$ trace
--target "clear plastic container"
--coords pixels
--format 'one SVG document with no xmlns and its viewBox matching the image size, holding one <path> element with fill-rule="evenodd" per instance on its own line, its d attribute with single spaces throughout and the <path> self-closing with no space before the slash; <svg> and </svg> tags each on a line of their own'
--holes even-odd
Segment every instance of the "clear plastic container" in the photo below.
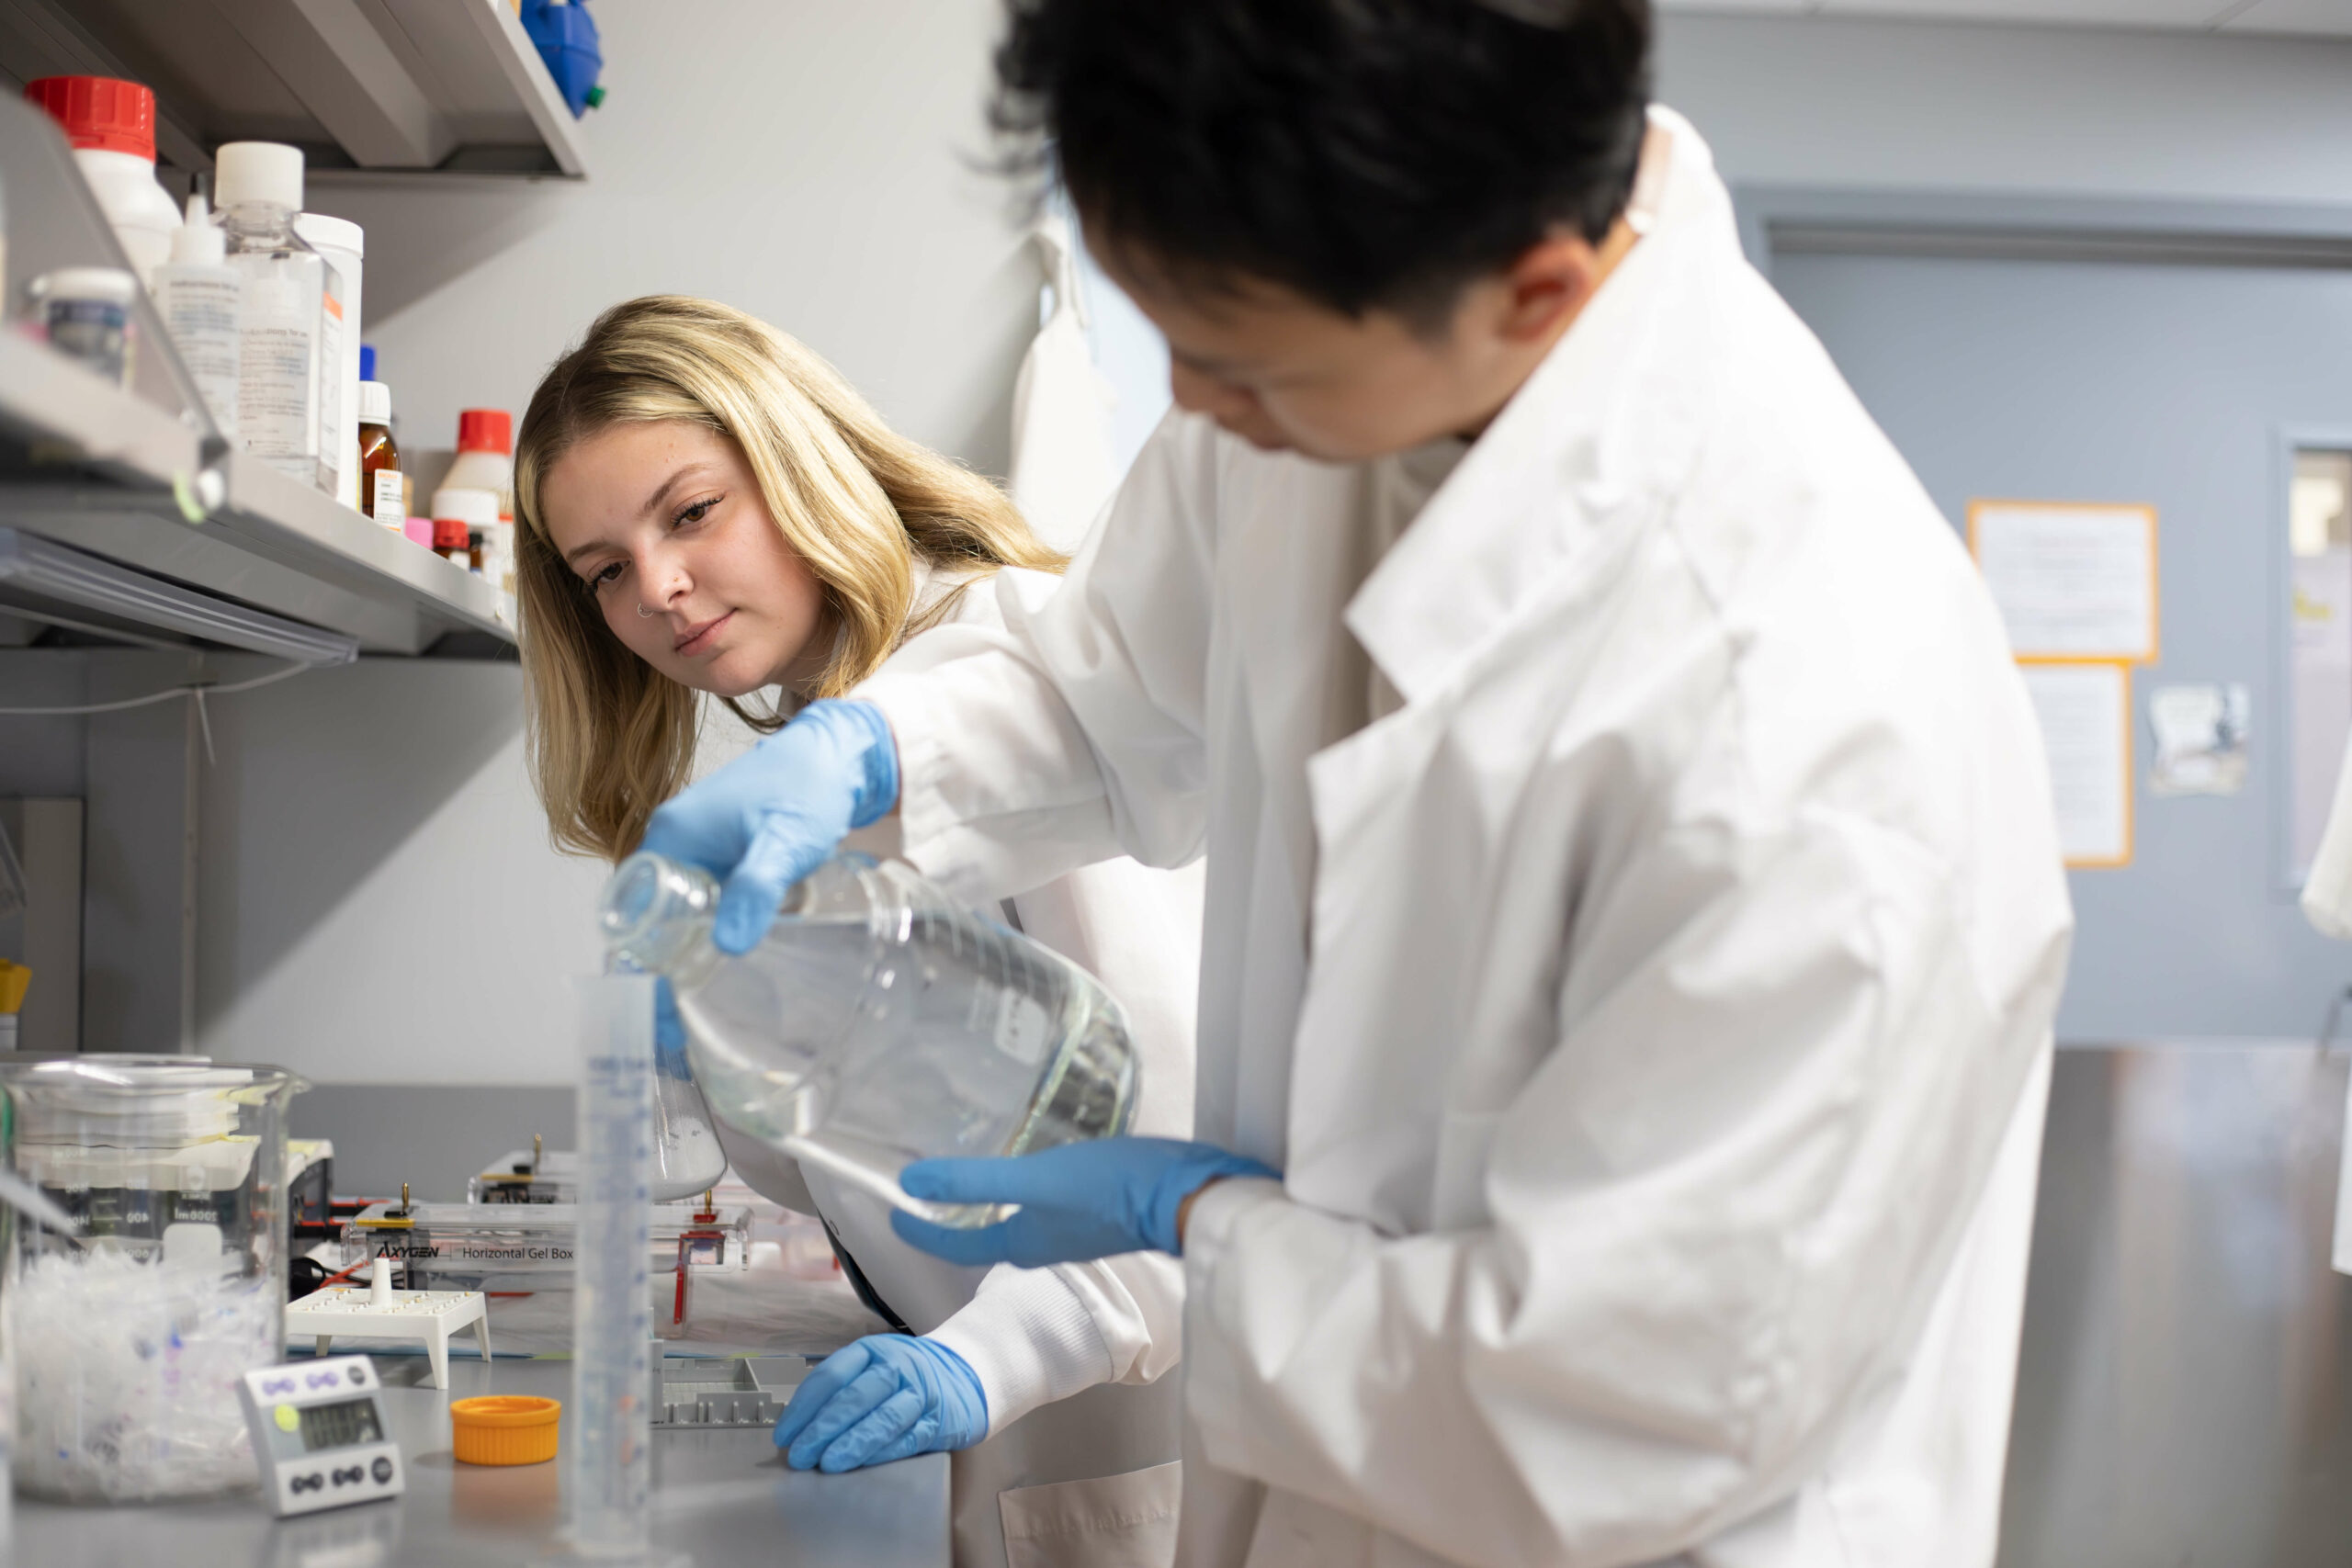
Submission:
<svg viewBox="0 0 2352 1568">
<path fill-rule="evenodd" d="M 286 1105 L 304 1085 L 285 1070 L 185 1058 L 88 1055 L 33 1064 L 0 1064 L 0 1087 L 8 1100 L 10 1168 L 58 1202 L 84 1226 L 78 1238 L 19 1221 L 9 1250 L 5 1301 L 16 1369 L 15 1484 L 27 1494 L 62 1500 L 114 1503 L 208 1495 L 253 1486 L 256 1476 L 235 1387 L 244 1372 L 281 1358 L 288 1232 L 284 1185 Z"/>
<path fill-rule="evenodd" d="M 408 1289 L 504 1292 L 569 1291 L 574 1288 L 582 1242 L 582 1200 L 539 1203 L 415 1203 L 404 1213 L 390 1201 L 369 1205 L 344 1226 L 341 1268 L 356 1268 L 378 1257 L 390 1258 L 402 1270 Z M 741 1271 L 749 1265 L 750 1211 L 737 1204 L 703 1212 L 688 1204 L 647 1204 L 649 1269 L 655 1274 L 673 1274 L 679 1267 Z"/>
<path fill-rule="evenodd" d="M 344 454 L 336 437 L 344 426 L 338 399 L 344 355 L 334 270 L 293 228 L 302 197 L 303 157 L 299 149 L 274 143 L 239 141 L 223 144 L 217 152 L 216 190 L 228 264 L 243 277 L 237 429 L 244 450 L 282 471 L 331 495 L 339 494 Z"/>
<path fill-rule="evenodd" d="M 243 275 L 226 262 L 226 233 L 211 221 L 202 195 L 190 197 L 186 220 L 174 236 L 170 261 L 154 271 L 152 283 L 157 310 L 215 425 L 225 438 L 235 438 L 243 347 L 242 327 Z"/>
<path fill-rule="evenodd" d="M 793 889 L 764 942 L 741 958 L 722 954 L 708 939 L 720 889 L 704 871 L 642 852 L 623 863 L 606 886 L 601 922 L 615 955 L 671 978 L 686 1028 L 695 1076 L 716 1111 L 736 1128 L 910 1211 L 950 1224 L 989 1224 L 998 1210 L 924 1203 L 904 1194 L 896 1179 L 906 1163 L 930 1156 L 1012 1155 L 1125 1132 L 1135 1112 L 1138 1068 L 1122 1010 L 1098 981 L 1064 957 L 964 908 L 909 867 L 856 854 L 837 855 Z"/>
</svg>

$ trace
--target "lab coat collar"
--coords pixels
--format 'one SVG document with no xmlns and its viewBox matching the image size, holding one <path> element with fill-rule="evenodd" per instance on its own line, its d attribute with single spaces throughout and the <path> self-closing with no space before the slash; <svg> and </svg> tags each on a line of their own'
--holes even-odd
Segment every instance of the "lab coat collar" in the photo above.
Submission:
<svg viewBox="0 0 2352 1568">
<path fill-rule="evenodd" d="M 1617 524 L 1648 514 L 1660 493 L 1674 489 L 1695 456 L 1699 423 L 1689 404 L 1692 365 L 1709 351 L 1697 327 L 1696 291 L 1725 266 L 1742 265 L 1728 193 L 1714 172 L 1711 152 L 1689 122 L 1669 109 L 1652 107 L 1651 129 L 1669 136 L 1667 165 L 1650 228 L 1363 585 L 1345 611 L 1348 626 L 1408 704 L 1440 687 L 1458 662 L 1510 622 L 1525 597 L 1597 555 L 1589 547 Z"/>
</svg>

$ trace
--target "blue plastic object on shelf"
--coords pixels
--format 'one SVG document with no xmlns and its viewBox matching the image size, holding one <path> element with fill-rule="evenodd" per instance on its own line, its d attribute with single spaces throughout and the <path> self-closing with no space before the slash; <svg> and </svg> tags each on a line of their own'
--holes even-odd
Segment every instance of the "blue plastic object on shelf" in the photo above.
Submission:
<svg viewBox="0 0 2352 1568">
<path fill-rule="evenodd" d="M 602 63 L 599 37 L 594 21 L 580 0 L 567 4 L 553 0 L 523 0 L 520 19 L 576 119 L 603 101 L 604 91 L 597 84 Z"/>
<path fill-rule="evenodd" d="M 376 351 L 374 345 L 363 344 L 360 350 L 360 363 L 359 380 L 364 381 L 372 381 L 377 379 L 375 373 Z"/>
</svg>

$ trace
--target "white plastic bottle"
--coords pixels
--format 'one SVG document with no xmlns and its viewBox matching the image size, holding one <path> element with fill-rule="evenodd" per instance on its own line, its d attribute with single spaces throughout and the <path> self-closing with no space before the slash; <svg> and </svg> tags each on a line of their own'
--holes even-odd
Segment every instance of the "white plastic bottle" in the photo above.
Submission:
<svg viewBox="0 0 2352 1568">
<path fill-rule="evenodd" d="M 244 279 L 237 423 L 245 451 L 333 496 L 338 492 L 341 452 L 324 449 L 322 439 L 342 359 L 338 322 L 326 309 L 328 265 L 295 232 L 291 222 L 302 201 L 303 158 L 299 148 L 251 141 L 222 144 L 216 156 L 215 194 L 220 208 L 229 263 Z"/>
<path fill-rule="evenodd" d="M 76 161 L 139 278 L 152 288 L 154 270 L 169 260 L 173 234 L 181 223 L 179 207 L 155 178 L 154 109 L 153 92 L 140 84 L 97 76 L 54 76 L 28 83 L 25 96 L 58 121 L 72 142 Z"/>
<path fill-rule="evenodd" d="M 503 595 L 514 593 L 514 582 L 512 419 L 507 410 L 466 408 L 459 412 L 458 456 L 440 483 L 443 490 L 465 489 L 489 491 L 496 500 L 497 519 L 484 538 L 484 574 Z"/>
<path fill-rule="evenodd" d="M 362 321 L 362 275 L 365 244 L 364 231 L 358 223 L 327 215 L 303 212 L 294 218 L 294 231 L 326 260 L 334 274 L 328 283 L 340 309 L 339 328 L 342 349 L 334 398 L 337 426 L 330 434 L 335 453 L 356 451 Z M 356 466 L 347 460 L 342 464 L 340 498 L 345 505 L 364 511 Z"/>
<path fill-rule="evenodd" d="M 226 262 L 226 233 L 211 222 L 201 194 L 190 196 L 186 220 L 174 237 L 170 261 L 156 269 L 152 285 L 157 310 L 179 355 L 222 435 L 236 439 L 242 339 L 243 274 Z"/>
</svg>

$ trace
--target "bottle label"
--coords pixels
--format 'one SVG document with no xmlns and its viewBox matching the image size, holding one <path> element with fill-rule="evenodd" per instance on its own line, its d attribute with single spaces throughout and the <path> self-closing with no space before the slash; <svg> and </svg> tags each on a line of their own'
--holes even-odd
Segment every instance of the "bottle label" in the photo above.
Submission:
<svg viewBox="0 0 2352 1568">
<path fill-rule="evenodd" d="M 158 304 L 164 321 L 182 361 L 224 436 L 235 437 L 240 360 L 240 308 L 243 292 L 240 277 L 232 270 L 190 267 L 183 270 L 167 269 L 157 281 Z"/>
<path fill-rule="evenodd" d="M 341 414 L 341 392 L 344 367 L 342 341 L 343 310 L 335 293 L 334 270 L 330 266 L 323 269 L 329 282 L 323 293 L 318 348 L 315 357 L 317 384 L 319 476 L 317 482 L 322 491 L 356 506 L 356 485 L 346 495 L 342 481 L 344 434 Z"/>
<path fill-rule="evenodd" d="M 130 367 L 130 315 L 124 305 L 114 300 L 96 299 L 52 299 L 46 302 L 46 337 L 51 347 L 117 384 L 127 384 Z"/>
<path fill-rule="evenodd" d="M 1041 1064 L 1046 1054 L 1050 1020 L 1042 1006 L 1019 989 L 1005 987 L 1000 991 L 992 1039 L 995 1048 L 1008 1057 L 1029 1066 Z"/>
<path fill-rule="evenodd" d="M 406 508 L 402 475 L 399 470 L 390 468 L 378 469 L 372 479 L 372 492 L 368 500 L 369 515 L 379 522 L 398 531 L 405 528 Z"/>
<path fill-rule="evenodd" d="M 319 430 L 317 400 L 318 295 L 296 267 L 247 265 L 245 276 L 237 423 L 246 451 L 286 471 L 314 481 Z"/>
</svg>

